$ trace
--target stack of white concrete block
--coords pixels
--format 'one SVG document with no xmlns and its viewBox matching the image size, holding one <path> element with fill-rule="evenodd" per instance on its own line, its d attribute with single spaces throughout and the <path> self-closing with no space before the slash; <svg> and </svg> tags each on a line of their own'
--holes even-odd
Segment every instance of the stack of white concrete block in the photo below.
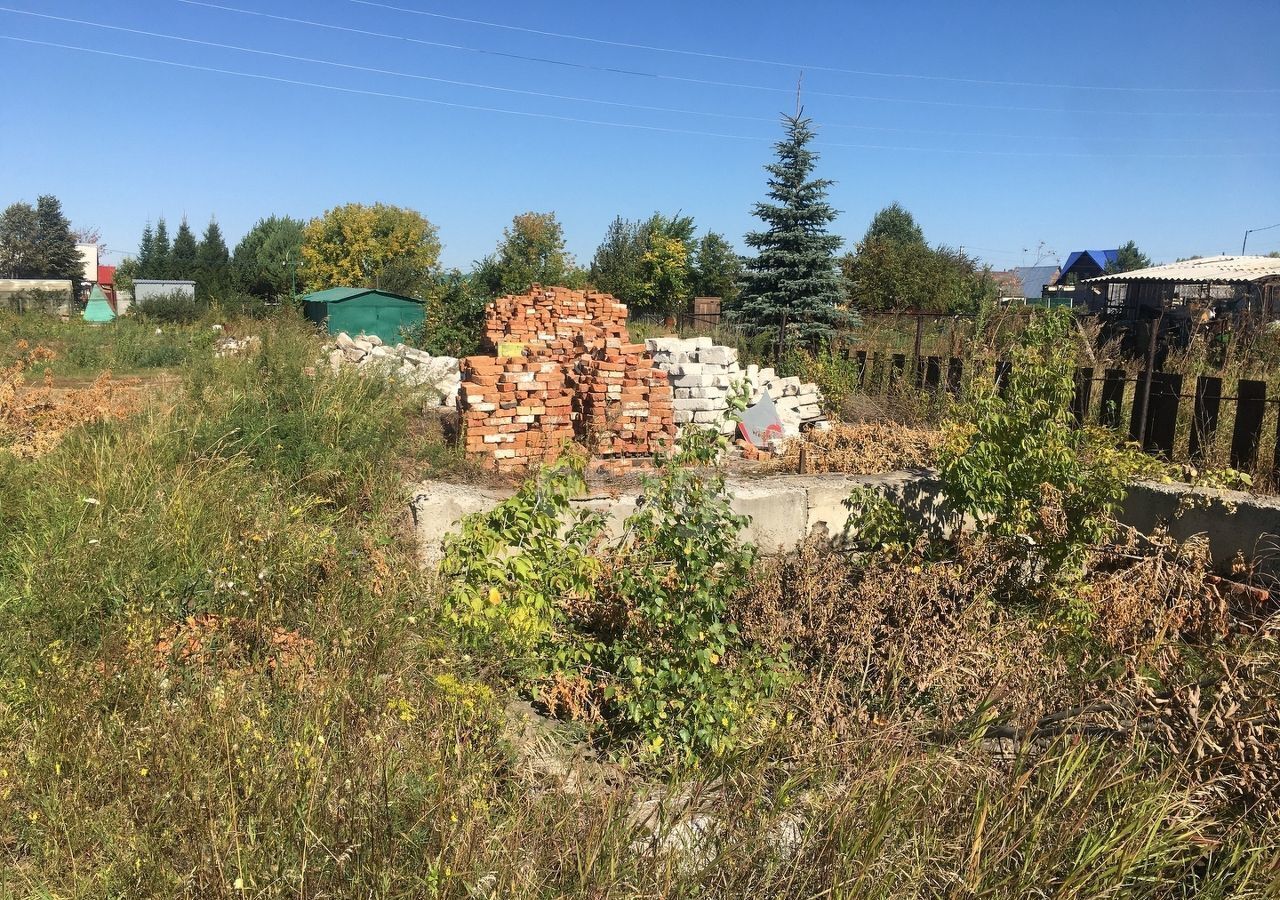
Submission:
<svg viewBox="0 0 1280 900">
<path fill-rule="evenodd" d="M 783 426 L 784 435 L 789 438 L 799 435 L 802 426 L 823 427 L 827 424 L 822 409 L 822 396 L 816 384 L 803 382 L 797 377 L 779 377 L 773 367 L 760 368 L 753 364 L 746 367 L 746 378 L 752 387 L 751 404 L 757 403 L 766 391 L 774 403 Z"/>
<path fill-rule="evenodd" d="M 337 337 L 328 357 L 331 366 L 336 373 L 345 365 L 353 365 L 361 369 L 377 370 L 411 387 L 423 389 L 443 407 L 455 406 L 461 383 L 458 358 L 446 356 L 432 356 L 424 351 L 398 344 L 388 347 L 377 335 L 364 335 L 354 338 L 342 332 Z"/>
<path fill-rule="evenodd" d="M 652 355 L 656 366 L 667 372 L 674 392 L 675 424 L 720 425 L 724 434 L 732 433 L 735 426 L 729 419 L 729 396 L 745 382 L 750 391 L 750 403 L 758 402 L 766 390 L 775 403 L 786 436 L 799 435 L 801 426 L 824 421 L 821 409 L 821 397 L 815 384 L 801 382 L 798 378 L 780 378 L 772 368 L 761 369 L 755 365 L 741 366 L 735 348 L 714 345 L 710 337 L 685 338 L 654 338 L 646 341 L 646 348 Z"/>
<path fill-rule="evenodd" d="M 729 419 L 729 397 L 732 390 L 744 381 L 745 376 L 738 362 L 736 349 L 713 346 L 710 336 L 689 339 L 657 338 L 646 340 L 646 348 L 652 355 L 655 367 L 666 372 L 673 390 L 674 422 L 679 427 L 687 425 L 718 426 L 723 433 L 731 434 L 735 426 Z"/>
</svg>

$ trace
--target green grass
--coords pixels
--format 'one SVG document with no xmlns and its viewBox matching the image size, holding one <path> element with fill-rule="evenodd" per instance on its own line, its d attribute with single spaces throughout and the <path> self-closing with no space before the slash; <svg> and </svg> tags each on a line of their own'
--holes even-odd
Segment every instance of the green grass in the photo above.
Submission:
<svg viewBox="0 0 1280 900">
<path fill-rule="evenodd" d="M 56 375 L 74 377 L 94 376 L 107 369 L 118 375 L 137 374 L 160 369 L 179 368 L 208 355 L 219 333 L 206 322 L 184 326 L 160 326 L 127 316 L 107 325 L 93 326 L 75 317 L 65 323 L 55 317 L 41 313 L 17 313 L 0 310 L 0 368 L 16 359 L 15 343 L 20 340 L 47 347 L 58 355 L 47 367 Z"/>
<path fill-rule="evenodd" d="M 346 373 L 305 375 L 320 343 L 301 322 L 263 323 L 261 349 L 240 359 L 187 358 L 182 392 L 128 420 L 79 430 L 47 456 L 26 462 L 0 453 L 0 897 L 591 897 L 1274 897 L 1276 829 L 1220 821 L 1143 746 L 1064 742 L 1006 764 L 993 760 L 975 741 L 929 742 L 922 721 L 867 722 L 851 733 L 828 731 L 795 694 L 749 750 L 672 773 L 628 761 L 612 786 L 578 793 L 526 775 L 499 734 L 506 683 L 488 679 L 496 661 L 465 656 L 440 622 L 439 586 L 417 567 L 405 527 L 403 478 L 428 451 L 437 466 L 454 465 L 390 387 Z M 667 792 L 690 795 L 722 824 L 703 855 L 652 854 L 630 816 L 633 798 Z M 216 634 L 184 663 L 167 643 L 184 617 L 208 613 L 237 618 L 239 630 Z M 288 658 L 274 641 L 283 632 L 295 632 L 305 650 Z M 71 327 L 60 339 L 101 346 Z"/>
</svg>

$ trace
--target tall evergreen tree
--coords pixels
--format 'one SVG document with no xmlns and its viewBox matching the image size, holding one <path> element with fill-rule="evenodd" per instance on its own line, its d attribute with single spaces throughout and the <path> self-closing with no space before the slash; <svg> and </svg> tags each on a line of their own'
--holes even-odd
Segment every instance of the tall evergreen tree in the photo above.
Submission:
<svg viewBox="0 0 1280 900">
<path fill-rule="evenodd" d="M 198 247 L 196 239 L 184 215 L 175 237 L 169 257 L 169 265 L 170 277 L 182 280 L 193 280 L 196 274 Z"/>
<path fill-rule="evenodd" d="M 70 279 L 78 285 L 83 279 L 84 272 L 83 263 L 67 217 L 63 214 L 60 201 L 54 195 L 41 195 L 37 201 L 37 232 L 36 245 L 37 265 L 40 271 L 40 277 L 58 279 Z"/>
<path fill-rule="evenodd" d="M 831 180 L 811 178 L 818 156 L 807 146 L 814 136 L 808 119 L 799 114 L 783 117 L 785 137 L 776 144 L 777 161 L 768 165 L 768 201 L 755 204 L 754 214 L 763 221 L 767 229 L 749 233 L 745 240 L 758 254 L 747 260 L 744 286 L 732 318 L 754 331 L 786 329 L 787 339 L 812 345 L 830 336 L 834 327 L 850 320 L 849 314 L 838 307 L 844 296 L 843 283 L 835 255 L 843 240 L 826 230 L 837 214 L 825 199 Z"/>
<path fill-rule="evenodd" d="M 154 231 L 149 220 L 145 226 L 141 238 L 135 268 L 135 276 L 139 278 L 150 278 L 155 266 L 155 240 Z"/>
<path fill-rule="evenodd" d="M 142 277 L 149 279 L 166 279 L 171 277 L 171 246 L 166 221 L 161 216 L 157 221 L 154 236 L 151 270 Z"/>
<path fill-rule="evenodd" d="M 230 255 L 219 226 L 216 220 L 211 219 L 198 246 L 195 267 L 197 288 L 206 295 L 221 296 L 230 283 L 229 265 Z"/>
<path fill-rule="evenodd" d="M 278 217 L 273 215 L 256 223 L 236 246 L 231 264 L 236 285 L 242 290 L 267 301 L 288 294 L 292 289 L 297 268 L 301 262 L 304 222 L 288 217 Z"/>
</svg>

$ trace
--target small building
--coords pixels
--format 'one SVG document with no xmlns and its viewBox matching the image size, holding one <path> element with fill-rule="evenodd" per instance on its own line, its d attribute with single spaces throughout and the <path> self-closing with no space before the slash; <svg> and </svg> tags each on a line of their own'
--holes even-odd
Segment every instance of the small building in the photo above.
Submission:
<svg viewBox="0 0 1280 900">
<path fill-rule="evenodd" d="M 1075 284 L 1104 274 L 1109 266 L 1117 263 L 1119 258 L 1118 249 L 1110 250 L 1089 250 L 1072 252 L 1063 266 L 1058 280 L 1059 284 Z"/>
<path fill-rule="evenodd" d="M 306 295 L 303 299 L 305 315 L 311 321 L 326 327 L 330 335 L 339 333 L 376 335 L 389 345 L 403 342 L 402 331 L 420 324 L 425 320 L 425 303 L 420 300 L 373 288 L 334 287 Z"/>
<path fill-rule="evenodd" d="M 98 285 L 94 285 L 90 292 L 86 307 L 82 315 L 85 321 L 92 324 L 102 324 L 109 323 L 115 320 L 116 314 L 109 303 L 107 297 Z"/>
<path fill-rule="evenodd" d="M 1044 266 L 1016 267 L 1006 270 L 992 272 L 991 276 L 999 292 L 999 299 L 1004 305 L 1013 302 L 1037 302 L 1043 297 L 1046 287 L 1056 285 L 1060 271 L 1056 265 Z"/>
<path fill-rule="evenodd" d="M 73 283 L 70 279 L 23 279 L 0 279 L 0 309 L 12 309 L 19 312 L 38 311 L 66 316 L 72 312 L 73 305 L 72 301 Z"/>
<path fill-rule="evenodd" d="M 1087 285 L 1105 295 L 1105 312 L 1111 318 L 1124 322 L 1163 317 L 1174 325 L 1184 323 L 1189 327 L 1250 317 L 1263 322 L 1280 321 L 1280 258 L 1260 256 L 1233 256 L 1221 255 L 1099 276 L 1088 280 Z"/>
<path fill-rule="evenodd" d="M 195 301 L 195 282 L 187 280 L 153 279 L 139 279 L 134 281 L 133 302 L 139 306 L 144 306 L 148 300 L 163 297 L 178 295 L 190 300 Z"/>
</svg>

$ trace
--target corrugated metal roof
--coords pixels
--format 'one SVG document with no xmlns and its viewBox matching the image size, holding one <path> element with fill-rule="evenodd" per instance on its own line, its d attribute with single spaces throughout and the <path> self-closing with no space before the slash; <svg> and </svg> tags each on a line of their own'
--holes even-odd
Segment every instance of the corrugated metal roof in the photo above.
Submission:
<svg viewBox="0 0 1280 900">
<path fill-rule="evenodd" d="M 1280 277 L 1280 258 L 1260 256 L 1235 256 L 1221 255 L 1157 266 L 1089 279 L 1085 282 L 1126 281 L 1168 281 L 1189 283 L 1204 282 L 1249 282 L 1274 277 Z"/>
<path fill-rule="evenodd" d="M 424 301 L 391 292 L 377 289 L 348 287 L 335 287 L 308 294 L 302 299 L 306 302 L 317 303 L 329 303 L 340 302 L 368 294 L 375 294 L 421 304 Z"/>
<path fill-rule="evenodd" d="M 1045 285 L 1054 284 L 1059 272 L 1057 265 L 1048 266 L 1015 267 L 1011 270 L 1019 280 L 1023 297 L 1030 298 L 1039 298 Z"/>
</svg>

